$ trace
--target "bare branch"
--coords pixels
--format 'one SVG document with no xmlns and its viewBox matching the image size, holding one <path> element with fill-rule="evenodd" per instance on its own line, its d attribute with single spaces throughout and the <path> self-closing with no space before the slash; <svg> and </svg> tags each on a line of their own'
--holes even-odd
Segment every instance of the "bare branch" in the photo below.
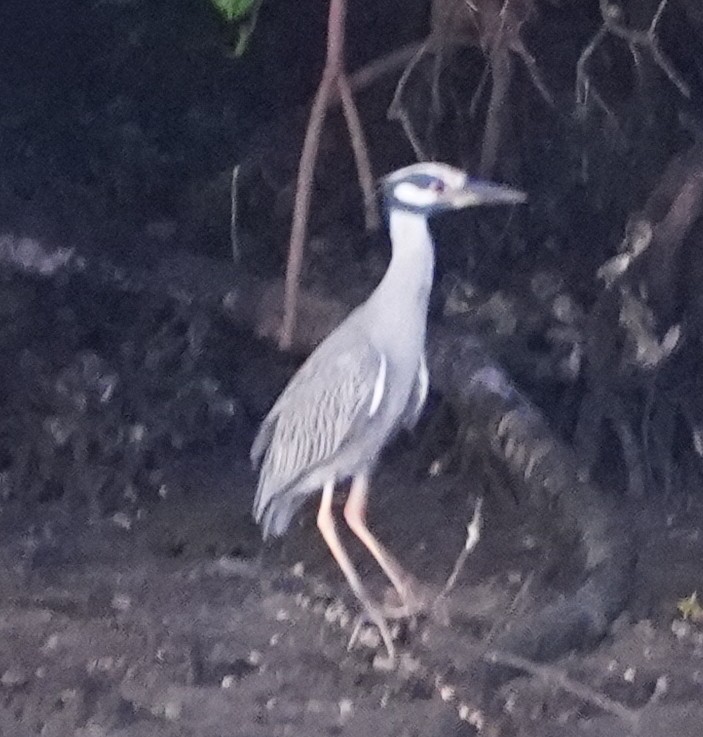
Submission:
<svg viewBox="0 0 703 737">
<path fill-rule="evenodd" d="M 366 225 L 369 230 L 380 226 L 380 218 L 374 193 L 373 181 L 365 138 L 344 67 L 344 42 L 346 11 L 346 0 L 332 0 L 329 7 L 327 41 L 327 56 L 324 71 L 311 110 L 300 159 L 286 273 L 283 322 L 279 342 L 280 349 L 289 349 L 293 343 L 299 286 L 315 168 L 322 128 L 332 94 L 336 88 L 341 100 L 355 158 L 358 176 L 364 199 Z"/>
<path fill-rule="evenodd" d="M 638 726 L 640 722 L 639 713 L 612 699 L 605 694 L 572 679 L 561 670 L 553 666 L 538 664 L 526 659 L 507 652 L 497 651 L 491 651 L 483 658 L 489 662 L 521 670 L 537 678 L 548 685 L 558 688 L 619 718 L 632 727 Z"/>
<path fill-rule="evenodd" d="M 418 161 L 428 160 L 428 158 L 415 132 L 409 115 L 403 104 L 403 93 L 410 77 L 421 59 L 429 52 L 432 45 L 431 37 L 423 43 L 405 69 L 398 83 L 387 113 L 388 120 L 399 120 Z"/>
<path fill-rule="evenodd" d="M 239 246 L 238 229 L 237 221 L 238 219 L 238 180 L 241 166 L 239 164 L 233 167 L 231 182 L 231 198 L 230 202 L 231 210 L 230 235 L 233 263 L 239 266 L 241 259 L 241 254 Z"/>
<path fill-rule="evenodd" d="M 450 575 L 442 591 L 437 598 L 446 597 L 454 587 L 459 576 L 469 556 L 476 547 L 480 539 L 480 535 L 482 523 L 482 512 L 483 500 L 480 496 L 476 503 L 473 515 L 467 527 L 467 535 L 464 546 L 457 559 Z"/>
<path fill-rule="evenodd" d="M 656 64 L 684 97 L 691 98 L 690 88 L 680 75 L 671 61 L 661 48 L 657 35 L 657 29 L 669 0 L 661 0 L 647 30 L 629 29 L 620 22 L 622 13 L 620 7 L 606 0 L 598 0 L 603 23 L 601 27 L 582 53 L 577 66 L 577 103 L 584 104 L 583 90 L 587 88 L 587 74 L 585 65 L 607 34 L 611 34 L 627 43 L 636 65 L 638 65 L 638 48 L 649 50 Z M 600 105 L 603 100 L 595 99 Z"/>
<path fill-rule="evenodd" d="M 334 71 L 326 69 L 315 97 L 311 111 L 300 160 L 297 181 L 293 218 L 286 273 L 283 322 L 279 344 L 281 349 L 287 350 L 292 346 L 296 317 L 298 294 L 307 224 L 312 191 L 315 164 L 319 147 L 319 142 L 330 93 L 334 80 Z"/>
<path fill-rule="evenodd" d="M 342 107 L 348 130 L 355 159 L 358 179 L 364 201 L 365 223 L 367 231 L 377 230 L 380 226 L 380 218 L 366 141 L 358 112 L 349 82 L 345 74 L 341 73 L 337 78 L 337 85 L 342 103 Z"/>
</svg>

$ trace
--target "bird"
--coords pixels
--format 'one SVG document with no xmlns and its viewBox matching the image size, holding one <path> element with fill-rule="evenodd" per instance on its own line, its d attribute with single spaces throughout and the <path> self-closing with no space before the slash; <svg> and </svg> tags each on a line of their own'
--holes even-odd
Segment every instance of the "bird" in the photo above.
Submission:
<svg viewBox="0 0 703 737">
<path fill-rule="evenodd" d="M 281 393 L 262 423 L 250 450 L 251 461 L 259 476 L 253 507 L 254 520 L 261 526 L 263 538 L 283 536 L 297 511 L 310 495 L 321 492 L 316 526 L 364 611 L 362 617 L 377 627 L 386 650 L 385 663 L 393 665 L 396 655 L 388 619 L 415 615 L 425 604 L 416 590 L 415 580 L 367 527 L 366 514 L 370 478 L 384 448 L 402 429 L 412 429 L 419 419 L 429 391 L 429 375 L 426 357 L 426 339 L 429 299 L 433 281 L 435 255 L 428 219 L 438 213 L 486 204 L 516 204 L 526 200 L 523 192 L 503 185 L 473 180 L 463 170 L 441 162 L 419 162 L 402 168 L 384 177 L 380 183 L 392 249 L 391 260 L 383 277 L 366 301 L 355 308 L 312 352 Z M 347 524 L 379 564 L 400 598 L 400 606 L 384 606 L 373 600 L 340 539 L 331 507 L 336 485 L 351 480 L 343 517 Z"/>
</svg>

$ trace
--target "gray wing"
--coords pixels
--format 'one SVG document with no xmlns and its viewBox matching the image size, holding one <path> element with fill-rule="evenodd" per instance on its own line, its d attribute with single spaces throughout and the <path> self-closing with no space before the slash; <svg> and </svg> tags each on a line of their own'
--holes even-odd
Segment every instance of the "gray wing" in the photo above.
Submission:
<svg viewBox="0 0 703 737">
<path fill-rule="evenodd" d="M 255 520 L 263 522 L 265 537 L 270 531 L 279 534 L 284 531 L 296 507 L 290 505 L 302 502 L 300 496 L 295 500 L 286 492 L 311 470 L 330 459 L 354 433 L 359 423 L 376 413 L 385 391 L 386 371 L 386 358 L 359 335 L 353 350 L 338 350 L 337 340 L 324 343 L 314 352 L 288 385 L 264 421 L 251 450 L 251 460 L 256 466 L 261 461 L 260 477 L 253 509 Z"/>
<path fill-rule="evenodd" d="M 418 422 L 426 401 L 429 390 L 429 373 L 426 360 L 426 357 L 423 351 L 418 367 L 408 403 L 402 421 L 403 426 L 408 430 L 412 430 Z"/>
</svg>

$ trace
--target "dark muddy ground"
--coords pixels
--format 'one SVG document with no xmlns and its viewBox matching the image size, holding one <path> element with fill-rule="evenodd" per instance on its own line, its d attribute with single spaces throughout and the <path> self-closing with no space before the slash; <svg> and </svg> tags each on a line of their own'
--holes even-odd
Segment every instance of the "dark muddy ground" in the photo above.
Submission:
<svg viewBox="0 0 703 737">
<path fill-rule="evenodd" d="M 373 667 L 377 642 L 372 633 L 350 653 L 346 649 L 354 604 L 317 535 L 310 508 L 283 544 L 264 550 L 249 515 L 253 480 L 244 460 L 225 451 L 178 460 L 166 483 L 180 488 L 147 513 L 117 515 L 85 528 L 60 507 L 46 506 L 30 534 L 17 532 L 28 522 L 6 510 L 3 517 L 0 679 L 2 733 L 10 735 L 267 735 L 430 736 L 475 734 L 472 721 L 482 734 L 523 735 L 629 734 L 626 718 L 606 714 L 593 703 L 539 678 L 518 678 L 497 695 L 488 709 L 472 708 L 471 665 L 486 647 L 491 629 L 546 595 L 544 584 L 534 581 L 511 615 L 506 614 L 525 577 L 558 552 L 545 530 L 550 520 L 539 520 L 488 497 L 484 537 L 447 603 L 449 624 L 426 620 L 400 638 L 400 670 L 389 674 Z M 701 509 L 677 510 L 653 506 L 629 511 L 622 523 L 638 527 L 642 553 L 634 602 L 606 642 L 587 655 L 575 655 L 555 664 L 554 669 L 635 710 L 645 708 L 640 734 L 663 735 L 662 723 L 682 736 L 699 734 L 703 677 L 703 630 L 679 618 L 675 602 L 695 588 L 703 546 Z M 470 479 L 418 478 L 411 473 L 418 453 L 400 448 L 376 475 L 372 520 L 377 530 L 428 585 L 440 589 L 462 544 L 475 490 Z"/>
<path fill-rule="evenodd" d="M 346 646 L 357 609 L 315 529 L 313 501 L 283 540 L 264 547 L 250 516 L 255 481 L 246 457 L 257 422 L 295 366 L 212 309 L 146 290 L 121 291 L 81 272 L 36 277 L 35 243 L 49 252 L 71 247 L 89 264 L 105 256 L 127 268 L 187 250 L 221 263 L 229 257 L 229 175 L 232 164 L 243 161 L 242 248 L 247 268 L 263 276 L 278 273 L 288 231 L 292 186 L 305 109 L 319 72 L 323 49 L 308 39 L 324 31 L 316 1 L 300 3 L 292 20 L 283 16 L 284 0 L 262 16 L 249 58 L 237 63 L 223 53 L 221 26 L 195 3 L 76 3 L 5 2 L 0 9 L 0 43 L 7 72 L 2 79 L 0 203 L 0 382 L 0 736 L 231 737 L 315 736 L 440 737 L 447 735 L 699 735 L 703 714 L 703 623 L 683 619 L 676 603 L 701 588 L 703 504 L 683 494 L 629 503 L 620 511 L 623 526 L 635 529 L 640 554 L 634 599 L 607 639 L 588 653 L 572 655 L 537 673 L 518 678 L 485 700 L 472 683 L 472 671 L 497 632 L 569 586 L 581 563 L 548 511 L 537 512 L 482 465 L 430 476 L 432 461 L 445 450 L 428 425 L 390 449 L 372 484 L 371 524 L 432 592 L 439 593 L 462 547 L 477 497 L 485 496 L 483 536 L 452 592 L 433 615 L 397 631 L 401 665 L 391 674 L 376 667 L 377 636 L 369 629 L 351 652 Z M 363 292 L 383 269 L 383 247 L 359 234 L 359 199 L 337 115 L 323 141 L 307 286 L 345 277 L 344 288 Z M 411 4 L 402 30 L 393 25 L 398 3 L 370 3 L 350 20 L 350 58 L 357 65 L 423 31 L 424 3 Z M 407 161 L 409 146 L 384 116 L 394 84 L 381 85 L 363 104 L 378 170 Z M 578 263 L 560 264 L 576 295 L 587 290 L 580 275 L 614 245 L 605 236 Z M 500 237 L 468 260 L 495 275 L 505 245 L 504 223 L 496 224 Z M 559 423 L 553 389 L 527 370 L 518 378 Z M 528 251 L 521 265 L 483 289 L 509 288 L 536 264 Z M 385 582 L 359 549 L 349 542 L 380 596 Z M 454 254 L 444 264 L 455 267 L 467 254 Z M 612 206 L 627 210 L 629 194 Z"/>
</svg>

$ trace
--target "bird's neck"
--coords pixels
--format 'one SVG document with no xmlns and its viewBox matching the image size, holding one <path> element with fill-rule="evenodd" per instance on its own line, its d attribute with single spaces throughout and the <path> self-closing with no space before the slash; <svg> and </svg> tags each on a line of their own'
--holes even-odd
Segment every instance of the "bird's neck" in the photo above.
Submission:
<svg viewBox="0 0 703 737">
<path fill-rule="evenodd" d="M 426 313 L 429 296 L 432 285 L 434 266 L 434 248 L 428 225 L 427 217 L 422 214 L 401 210 L 390 209 L 389 226 L 392 249 L 391 261 L 384 277 L 376 290 L 382 297 L 389 296 L 397 308 L 410 309 L 414 308 Z"/>
</svg>

